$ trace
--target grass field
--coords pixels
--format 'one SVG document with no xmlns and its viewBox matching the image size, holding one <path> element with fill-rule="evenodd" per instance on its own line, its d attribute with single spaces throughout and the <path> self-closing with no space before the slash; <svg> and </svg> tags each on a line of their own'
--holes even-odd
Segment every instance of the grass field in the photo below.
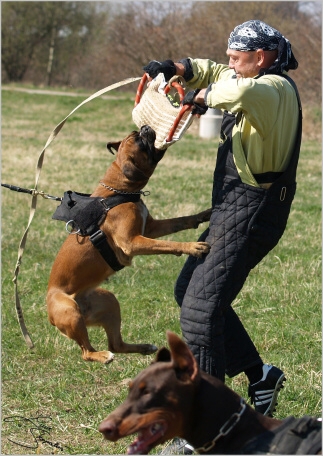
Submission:
<svg viewBox="0 0 323 456">
<path fill-rule="evenodd" d="M 2 454 L 124 454 L 131 437 L 115 444 L 105 442 L 97 429 L 100 421 L 126 397 L 128 381 L 152 361 L 152 356 L 116 354 L 114 362 L 106 366 L 82 361 L 77 345 L 62 336 L 47 320 L 45 297 L 51 265 L 60 246 L 67 235 L 64 223 L 50 219 L 58 203 L 39 197 L 37 210 L 30 230 L 19 276 L 19 291 L 26 324 L 35 345 L 33 350 L 28 349 L 21 334 L 15 311 L 12 277 L 17 257 L 18 245 L 28 221 L 30 195 L 2 190 Z M 252 272 L 234 305 L 265 361 L 281 367 L 287 375 L 286 386 L 280 395 L 277 417 L 321 414 L 321 143 L 304 138 L 298 170 L 298 189 L 286 231 L 280 243 Z M 38 189 L 59 197 L 68 189 L 90 194 L 113 159 L 106 149 L 106 141 L 121 139 L 134 128 L 131 119 L 133 96 L 122 92 L 119 100 L 98 99 L 83 107 L 71 117 L 46 153 Z M 163 256 L 135 257 L 132 267 L 122 270 L 103 285 L 116 294 L 122 308 L 122 333 L 126 341 L 152 343 L 161 346 L 166 345 L 165 330 L 170 329 L 180 335 L 179 310 L 173 297 L 173 285 L 186 257 Z M 37 158 L 52 130 L 85 97 L 55 96 L 9 91 L 2 91 L 2 182 L 33 189 Z M 180 142 L 169 149 L 146 188 L 152 193 L 144 199 L 153 216 L 159 218 L 190 214 L 207 208 L 210 204 L 217 140 L 200 140 L 196 125 Z M 246 398 L 247 382 L 243 374 L 226 383 Z M 104 330 L 92 329 L 89 336 L 97 349 L 106 349 Z M 169 238 L 181 240 L 195 240 L 206 226 L 176 234 Z M 35 426 L 40 437 L 35 440 L 29 430 Z"/>
</svg>

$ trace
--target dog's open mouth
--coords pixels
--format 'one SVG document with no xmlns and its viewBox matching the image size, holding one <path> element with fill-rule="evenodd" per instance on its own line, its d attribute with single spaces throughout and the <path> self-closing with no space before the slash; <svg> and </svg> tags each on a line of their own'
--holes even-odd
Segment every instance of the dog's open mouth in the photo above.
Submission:
<svg viewBox="0 0 323 456">
<path fill-rule="evenodd" d="M 162 437 L 164 436 L 167 428 L 167 425 L 165 421 L 158 421 L 147 427 L 143 428 L 138 431 L 138 435 L 135 441 L 129 446 L 127 450 L 127 454 L 148 454 L 150 450 L 160 443 L 163 443 Z"/>
</svg>

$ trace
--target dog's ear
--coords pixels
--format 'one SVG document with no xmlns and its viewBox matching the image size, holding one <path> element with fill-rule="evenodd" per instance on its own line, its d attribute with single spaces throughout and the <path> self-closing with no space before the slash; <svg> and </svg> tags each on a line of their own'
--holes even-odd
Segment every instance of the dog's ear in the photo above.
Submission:
<svg viewBox="0 0 323 456">
<path fill-rule="evenodd" d="M 171 356 L 170 351 L 165 347 L 163 347 L 159 349 L 156 355 L 155 362 L 168 362 L 171 360 Z"/>
<path fill-rule="evenodd" d="M 115 155 L 112 149 L 113 149 L 117 152 L 121 143 L 121 141 L 117 141 L 119 142 L 108 142 L 107 144 L 107 148 L 111 154 Z"/>
<path fill-rule="evenodd" d="M 179 376 L 184 380 L 188 377 L 193 382 L 199 380 L 199 368 L 196 360 L 193 354 L 186 344 L 174 333 L 170 331 L 167 331 L 167 339 L 170 347 L 171 357 L 172 362 L 173 360 L 174 367 L 177 371 Z"/>
</svg>

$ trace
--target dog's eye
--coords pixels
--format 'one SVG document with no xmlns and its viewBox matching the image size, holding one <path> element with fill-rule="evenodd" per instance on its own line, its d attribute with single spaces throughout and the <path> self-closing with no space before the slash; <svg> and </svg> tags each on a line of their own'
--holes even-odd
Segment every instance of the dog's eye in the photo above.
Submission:
<svg viewBox="0 0 323 456">
<path fill-rule="evenodd" d="M 139 148 L 140 148 L 141 152 L 148 154 L 147 149 L 147 143 L 142 140 L 143 139 L 139 137 L 137 140 Z"/>
<path fill-rule="evenodd" d="M 141 396 L 146 395 L 150 393 L 149 389 L 146 383 L 145 382 L 141 382 L 143 383 L 140 383 L 139 388 L 140 394 Z"/>
</svg>

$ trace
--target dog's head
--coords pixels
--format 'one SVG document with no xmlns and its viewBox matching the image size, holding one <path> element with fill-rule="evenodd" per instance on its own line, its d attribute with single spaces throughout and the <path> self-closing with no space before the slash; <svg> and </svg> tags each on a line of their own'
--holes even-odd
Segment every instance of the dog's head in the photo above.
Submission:
<svg viewBox="0 0 323 456">
<path fill-rule="evenodd" d="M 154 171 L 158 163 L 162 158 L 164 156 L 165 150 L 156 149 L 154 145 L 156 137 L 155 131 L 147 125 L 145 125 L 138 131 L 134 131 L 121 141 L 117 142 L 109 142 L 107 145 L 108 150 L 113 153 L 113 148 L 117 153 L 116 164 L 119 166 L 124 176 L 131 182 L 147 182 Z"/>
<path fill-rule="evenodd" d="M 185 420 L 190 416 L 190 412 L 194 399 L 194 393 L 200 380 L 200 372 L 195 358 L 184 342 L 176 335 L 168 330 L 167 335 L 170 351 L 163 347 L 157 354 L 156 360 L 139 374 L 129 385 L 129 393 L 126 400 L 100 424 L 99 429 L 107 440 L 116 441 L 131 434 L 138 433 L 137 439 L 129 446 L 127 454 L 147 454 L 156 446 L 176 436 L 181 436 L 186 425 Z"/>
</svg>

